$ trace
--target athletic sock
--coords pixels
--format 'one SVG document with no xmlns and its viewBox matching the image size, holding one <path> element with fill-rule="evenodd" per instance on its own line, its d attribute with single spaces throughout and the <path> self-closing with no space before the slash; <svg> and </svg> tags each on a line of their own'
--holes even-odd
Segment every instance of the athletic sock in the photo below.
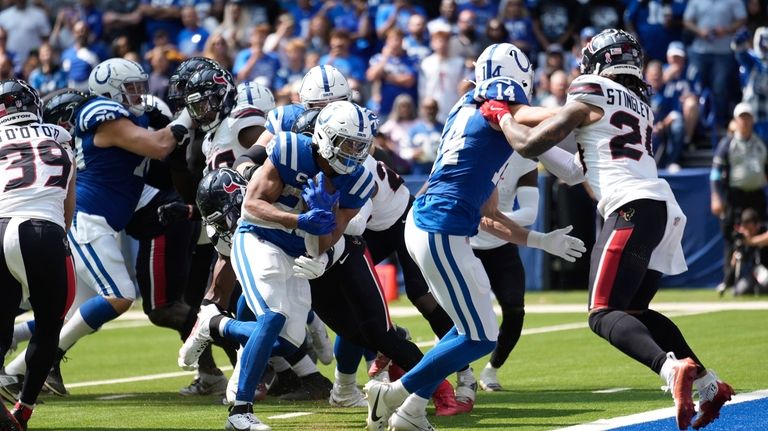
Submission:
<svg viewBox="0 0 768 431">
<path fill-rule="evenodd" d="M 414 393 L 408 396 L 405 400 L 400 408 L 412 416 L 420 416 L 426 414 L 426 407 L 429 400 L 422 397 Z"/>
<path fill-rule="evenodd" d="M 342 386 L 348 385 L 352 385 L 356 384 L 356 374 L 348 374 L 340 372 L 337 367 L 334 374 L 335 379 L 335 383 L 336 383 Z"/>
<path fill-rule="evenodd" d="M 99 329 L 103 324 L 112 320 L 119 316 L 119 315 L 112 305 L 103 296 L 95 296 L 84 302 L 74 314 L 70 320 L 65 323 L 61 331 L 59 346 L 62 350 L 68 350 L 81 338 Z"/>
<path fill-rule="evenodd" d="M 298 377 L 304 377 L 312 373 L 320 372 L 315 364 L 309 357 L 310 356 L 305 355 L 304 357 L 291 367 Z"/>
<path fill-rule="evenodd" d="M 289 370 L 291 367 L 288 361 L 281 357 L 274 356 L 270 358 L 270 363 L 277 374 Z"/>
<path fill-rule="evenodd" d="M 31 338 L 35 328 L 35 320 L 30 320 L 28 321 L 19 323 L 14 326 L 13 337 L 17 343 L 29 340 Z"/>
</svg>

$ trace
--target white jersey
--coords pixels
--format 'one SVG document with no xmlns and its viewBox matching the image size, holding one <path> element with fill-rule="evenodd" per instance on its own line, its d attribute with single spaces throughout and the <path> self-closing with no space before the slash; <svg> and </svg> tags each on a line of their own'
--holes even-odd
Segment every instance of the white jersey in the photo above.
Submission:
<svg viewBox="0 0 768 431">
<path fill-rule="evenodd" d="M 73 164 L 74 158 L 69 142 L 72 138 L 66 130 L 56 125 L 32 123 L 27 125 L 14 125 L 0 126 L 0 217 L 23 217 L 50 221 L 65 228 L 64 211 L 64 204 L 71 178 L 74 174 Z"/>
<path fill-rule="evenodd" d="M 244 128 L 255 126 L 264 126 L 266 120 L 262 111 L 248 104 L 240 104 L 235 107 L 226 119 L 213 132 L 209 132 L 205 137 L 202 146 L 202 151 L 206 158 L 206 166 L 204 174 L 221 167 L 232 167 L 236 158 L 243 154 L 248 149 L 239 144 L 239 134 Z"/>
<path fill-rule="evenodd" d="M 513 209 L 516 196 L 518 182 L 521 177 L 535 169 L 537 165 L 535 161 L 524 158 L 515 152 L 510 157 L 503 172 L 501 173 L 497 188 L 499 196 L 498 209 L 505 215 L 512 218 Z M 506 241 L 486 231 L 480 230 L 478 234 L 470 238 L 470 245 L 476 249 L 490 249 L 499 247 L 505 244 Z"/>
<path fill-rule="evenodd" d="M 598 200 L 598 209 L 604 218 L 622 205 L 630 201 L 646 198 L 664 201 L 674 198 L 666 181 L 658 178 L 656 165 L 651 148 L 651 138 L 653 122 L 653 114 L 650 106 L 642 101 L 633 93 L 625 87 L 607 78 L 594 75 L 582 75 L 574 80 L 569 89 L 567 102 L 578 101 L 592 105 L 602 109 L 604 114 L 600 120 L 587 126 L 576 129 L 575 134 L 582 166 L 586 169 L 585 176 Z"/>
<path fill-rule="evenodd" d="M 372 206 L 370 218 L 367 223 L 366 228 L 375 231 L 383 231 L 390 227 L 401 218 L 407 207 L 410 197 L 410 192 L 399 175 L 387 167 L 381 162 L 368 155 L 363 165 L 366 169 L 372 173 L 377 187 L 377 192 L 371 199 Z"/>
</svg>

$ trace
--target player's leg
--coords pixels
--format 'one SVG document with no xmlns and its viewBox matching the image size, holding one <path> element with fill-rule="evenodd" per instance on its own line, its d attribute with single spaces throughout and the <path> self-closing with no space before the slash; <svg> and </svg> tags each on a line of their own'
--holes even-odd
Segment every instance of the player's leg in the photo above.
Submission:
<svg viewBox="0 0 768 431">
<path fill-rule="evenodd" d="M 22 287 L 20 282 L 14 277 L 8 264 L 21 259 L 21 254 L 19 250 L 14 250 L 13 245 L 18 243 L 18 239 L 14 239 L 18 234 L 18 222 L 11 218 L 0 218 L 0 254 L 0 289 L 3 299 L 0 303 L 0 361 L 4 360 L 6 355 L 11 349 L 14 327 L 14 320 L 22 300 Z M 15 402 L 15 396 L 10 402 Z"/>
<path fill-rule="evenodd" d="M 492 290 L 502 310 L 502 318 L 496 347 L 492 353 L 489 362 L 481 373 L 480 386 L 487 391 L 494 391 L 502 389 L 497 377 L 497 371 L 505 362 L 519 340 L 523 326 L 525 313 L 524 308 L 525 274 L 517 246 L 512 244 L 506 244 L 490 250 L 474 250 L 474 254 L 480 259 L 489 278 Z"/>
</svg>

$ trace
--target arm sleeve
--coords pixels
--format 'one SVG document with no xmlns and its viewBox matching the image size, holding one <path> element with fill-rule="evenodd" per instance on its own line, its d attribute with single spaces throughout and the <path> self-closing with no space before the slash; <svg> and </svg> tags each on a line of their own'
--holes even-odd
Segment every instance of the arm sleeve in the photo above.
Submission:
<svg viewBox="0 0 768 431">
<path fill-rule="evenodd" d="M 574 155 L 558 147 L 554 147 L 539 156 L 539 159 L 548 171 L 569 185 L 579 184 L 585 180 L 583 168 Z"/>
<path fill-rule="evenodd" d="M 367 223 L 370 217 L 372 210 L 372 204 L 370 198 L 360 209 L 358 213 L 350 220 L 346 228 L 344 233 L 349 235 L 358 236 L 362 235 L 366 228 Z"/>
<path fill-rule="evenodd" d="M 517 189 L 516 194 L 516 198 L 518 202 L 519 208 L 509 213 L 504 213 L 512 220 L 522 226 L 531 226 L 535 221 L 537 216 L 539 199 L 539 192 L 537 187 L 523 186 Z"/>
<path fill-rule="evenodd" d="M 233 169 L 237 169 L 237 167 L 243 163 L 248 162 L 252 162 L 258 166 L 262 166 L 268 157 L 266 148 L 260 145 L 253 145 L 241 155 L 237 157 L 233 165 Z"/>
</svg>

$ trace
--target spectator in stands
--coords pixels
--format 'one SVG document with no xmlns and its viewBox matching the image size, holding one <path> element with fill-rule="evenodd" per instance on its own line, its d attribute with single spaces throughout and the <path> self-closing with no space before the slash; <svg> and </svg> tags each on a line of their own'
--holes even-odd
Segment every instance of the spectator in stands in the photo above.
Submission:
<svg viewBox="0 0 768 431">
<path fill-rule="evenodd" d="M 422 15 L 418 14 L 414 14 L 409 17 L 407 34 L 404 39 L 404 48 L 406 52 L 415 62 L 419 63 L 431 53 L 429 37 L 426 27 L 426 18 Z"/>
<path fill-rule="evenodd" d="M 225 4 L 223 21 L 217 29 L 224 37 L 227 41 L 228 45 L 233 49 L 240 49 L 248 46 L 250 34 L 250 18 L 248 12 L 239 2 L 232 1 Z"/>
<path fill-rule="evenodd" d="M 549 86 L 550 94 L 540 101 L 540 106 L 548 108 L 556 108 L 564 105 L 567 97 L 567 92 L 569 84 L 569 79 L 565 71 L 558 69 L 553 72 L 550 76 L 550 84 Z"/>
<path fill-rule="evenodd" d="M 761 221 L 766 219 L 766 198 L 764 190 L 768 181 L 767 174 L 768 151 L 764 143 L 753 131 L 753 113 L 750 105 L 742 102 L 735 107 L 732 124 L 733 134 L 723 138 L 716 148 L 710 177 L 711 185 L 711 212 L 720 219 L 724 242 L 724 272 L 728 275 L 734 242 L 734 225 L 746 208 L 751 208 L 756 211 Z M 725 278 L 723 283 L 728 286 L 734 285 L 734 280 Z"/>
<path fill-rule="evenodd" d="M 414 124 L 417 116 L 414 100 L 409 94 L 400 94 L 395 98 L 392 109 L 388 116 L 387 120 L 380 126 L 379 131 L 388 137 L 387 142 L 388 148 L 395 164 L 397 172 L 401 174 L 410 173 L 411 169 L 410 163 L 406 157 L 407 152 L 403 152 L 407 147 L 408 138 L 410 129 Z"/>
<path fill-rule="evenodd" d="M 685 8 L 685 2 L 666 0 L 631 0 L 625 11 L 624 22 L 628 30 L 638 36 L 639 41 L 643 47 L 649 60 L 663 61 L 665 57 L 665 49 L 671 41 L 682 39 L 682 18 Z"/>
<path fill-rule="evenodd" d="M 421 98 L 420 119 L 408 130 L 408 139 L 403 145 L 401 152 L 404 158 L 410 162 L 412 167 L 412 174 L 421 175 L 425 175 L 429 173 L 436 158 L 437 150 L 440 143 L 444 124 L 438 121 L 437 116 L 439 111 L 437 101 L 431 97 Z"/>
<path fill-rule="evenodd" d="M 169 81 L 170 76 L 172 73 L 170 61 L 164 51 L 156 49 L 152 51 L 151 59 L 149 59 L 152 71 L 149 76 L 148 85 L 148 93 L 161 99 L 166 99 L 168 93 Z"/>
<path fill-rule="evenodd" d="M 330 36 L 331 28 L 329 19 L 323 15 L 317 14 L 310 22 L 310 28 L 308 37 L 306 39 L 308 43 L 307 48 L 308 52 L 316 53 L 319 56 L 326 54 L 329 50 Z"/>
<path fill-rule="evenodd" d="M 30 75 L 29 83 L 34 88 L 43 96 L 58 89 L 65 88 L 67 84 L 66 74 L 61 69 L 58 64 L 51 46 L 47 43 L 44 43 L 40 46 L 38 55 L 40 64 Z"/>
<path fill-rule="evenodd" d="M 124 56 L 130 52 L 134 51 L 134 47 L 133 47 L 129 37 L 124 35 L 125 36 L 120 36 L 115 39 L 112 44 L 112 56 L 124 58 Z"/>
<path fill-rule="evenodd" d="M 689 147 L 692 143 L 699 122 L 700 112 L 698 96 L 687 78 L 686 50 L 682 42 L 674 41 L 669 44 L 667 49 L 666 58 L 667 64 L 663 71 L 663 79 L 665 87 L 674 88 L 680 99 L 684 126 L 683 148 Z"/>
<path fill-rule="evenodd" d="M 452 34 L 457 32 L 457 6 L 455 0 L 441 0 L 439 10 L 440 15 L 436 18 L 428 22 L 427 28 L 430 34 L 434 32 L 433 27 L 436 25 L 448 25 Z"/>
<path fill-rule="evenodd" d="M 650 85 L 652 90 L 650 102 L 654 117 L 652 144 L 658 167 L 669 167 L 671 171 L 679 170 L 677 163 L 682 150 L 685 131 L 682 110 L 682 90 L 673 84 L 665 85 L 663 78 L 662 63 L 654 59 L 646 66 L 645 79 Z"/>
<path fill-rule="evenodd" d="M 139 2 L 134 1 L 109 0 L 104 3 L 102 20 L 104 31 L 104 36 L 105 40 L 115 40 L 120 37 L 125 37 L 134 42 L 132 47 L 136 48 L 141 44 L 144 34 L 142 23 L 142 17 Z"/>
<path fill-rule="evenodd" d="M 404 35 L 403 31 L 398 28 L 393 28 L 388 31 L 382 52 L 373 56 L 366 74 L 366 79 L 374 86 L 374 90 L 371 102 L 378 104 L 378 109 L 373 109 L 381 118 L 390 114 L 395 98 L 401 94 L 409 94 L 413 101 L 417 96 L 417 80 L 418 68 L 407 55 L 402 46 Z"/>
<path fill-rule="evenodd" d="M 15 57 L 15 52 L 8 50 L 8 34 L 6 30 L 2 27 L 0 27 L 0 55 L 3 55 L 9 58 L 13 61 Z"/>
<path fill-rule="evenodd" d="M 544 2 L 539 2 L 531 9 L 533 21 L 533 29 L 540 46 L 544 51 L 552 44 L 557 44 L 569 49 L 572 43 L 572 37 L 576 27 L 578 14 L 578 3 L 574 0 L 552 0 Z"/>
<path fill-rule="evenodd" d="M 264 43 L 264 52 L 269 53 L 275 53 L 281 61 L 285 61 L 284 54 L 284 48 L 287 40 L 293 37 L 296 31 L 296 25 L 295 18 L 289 13 L 284 13 L 279 16 L 276 25 L 275 31 L 267 36 Z"/>
<path fill-rule="evenodd" d="M 768 142 L 768 27 L 760 27 L 755 31 L 752 51 L 747 49 L 749 42 L 749 35 L 745 29 L 737 35 L 732 46 L 739 64 L 744 85 L 742 101 L 750 104 L 755 116 L 755 131 L 764 142 Z"/>
<path fill-rule="evenodd" d="M 536 38 L 533 28 L 533 22 L 523 0 L 508 0 L 501 2 L 499 15 L 503 18 L 504 25 L 507 30 L 511 42 L 525 53 L 530 58 L 535 58 L 533 55 L 537 47 Z"/>
<path fill-rule="evenodd" d="M 588 26 L 581 29 L 579 36 L 579 42 L 572 47 L 568 62 L 571 78 L 576 78 L 581 74 L 580 69 L 583 48 L 588 44 L 596 33 L 595 27 Z"/>
<path fill-rule="evenodd" d="M 176 44 L 181 54 L 187 57 L 199 56 L 203 52 L 206 42 L 209 37 L 209 33 L 205 29 L 200 26 L 198 15 L 194 6 L 185 6 L 181 12 L 181 18 L 184 28 L 180 31 L 176 40 Z"/>
<path fill-rule="evenodd" d="M 75 9 L 68 6 L 63 6 L 58 10 L 53 28 L 48 39 L 55 49 L 62 51 L 67 48 L 72 46 L 75 38 L 73 28 L 75 23 L 80 21 L 79 17 Z"/>
<path fill-rule="evenodd" d="M 103 19 L 102 12 L 96 6 L 94 0 L 79 0 L 79 4 L 77 5 L 76 10 L 80 20 L 85 21 L 89 29 L 92 40 L 98 40 L 102 38 L 103 32 Z"/>
<path fill-rule="evenodd" d="M 331 32 L 330 41 L 330 49 L 329 53 L 321 57 L 319 61 L 320 66 L 328 64 L 336 68 L 349 80 L 350 78 L 360 81 L 365 80 L 365 72 L 366 66 L 362 59 L 357 56 L 350 53 L 351 45 L 351 38 L 349 33 L 345 30 L 335 30 Z"/>
<path fill-rule="evenodd" d="M 487 27 L 490 20 L 497 17 L 499 5 L 498 1 L 482 0 L 467 0 L 458 3 L 457 8 L 459 13 L 465 10 L 469 10 L 473 12 L 476 18 L 477 26 L 481 29 Z"/>
<path fill-rule="evenodd" d="M 62 70 L 67 74 L 67 86 L 71 88 L 86 91 L 88 90 L 88 79 L 93 68 L 101 61 L 97 54 L 91 49 L 88 42 L 89 38 L 89 30 L 85 21 L 77 21 L 73 27 L 74 45 L 68 48 L 62 52 Z"/>
<path fill-rule="evenodd" d="M 730 46 L 731 37 L 746 23 L 746 10 L 742 0 L 719 0 L 715 2 L 708 0 L 689 0 L 684 13 L 684 22 L 685 28 L 694 34 L 695 38 L 689 50 L 689 55 L 698 80 L 702 87 L 711 90 L 713 97 L 713 106 L 718 124 L 722 126 L 726 124 L 728 120 L 727 112 L 729 108 L 735 101 L 731 90 L 736 79 L 734 58 Z"/>
<path fill-rule="evenodd" d="M 737 230 L 733 257 L 731 263 L 734 272 L 734 295 L 755 294 L 763 294 L 768 293 L 768 233 L 762 221 L 754 209 L 748 208 L 742 212 Z M 725 292 L 724 285 L 718 289 L 721 294 Z"/>
<path fill-rule="evenodd" d="M 474 13 L 470 10 L 465 10 L 459 14 L 457 25 L 457 33 L 451 38 L 450 45 L 451 55 L 460 57 L 464 60 L 466 70 L 474 70 L 474 61 L 485 46 L 476 30 L 476 18 Z"/>
<path fill-rule="evenodd" d="M 408 21 L 411 15 L 418 14 L 426 16 L 424 9 L 419 6 L 414 6 L 410 0 L 395 0 L 390 4 L 380 4 L 377 10 L 375 18 L 375 30 L 379 39 L 383 39 L 387 36 L 390 29 L 397 28 L 404 32 L 408 29 Z"/>
<path fill-rule="evenodd" d="M 764 0 L 746 0 L 747 18 L 747 28 L 752 35 L 759 27 L 768 26 L 768 12 L 766 9 L 766 5 Z"/>
<path fill-rule="evenodd" d="M 582 13 L 582 18 L 581 27 L 591 26 L 598 32 L 608 28 L 623 28 L 624 3 L 613 0 L 591 0 L 584 5 L 581 9 Z"/>
<path fill-rule="evenodd" d="M 430 44 L 434 52 L 423 60 L 419 66 L 418 89 L 419 100 L 424 100 L 428 98 L 436 99 L 436 105 L 440 107 L 436 118 L 442 122 L 446 121 L 451 108 L 456 102 L 460 95 L 458 87 L 464 76 L 464 61 L 461 57 L 450 56 L 449 46 L 450 36 L 450 26 L 446 24 L 438 24 L 433 27 Z"/>
<path fill-rule="evenodd" d="M 142 0 L 142 4 L 139 8 L 144 26 L 145 32 L 145 36 L 148 48 L 154 47 L 154 36 L 158 30 L 164 31 L 167 36 L 169 41 L 175 42 L 183 27 L 181 19 L 181 8 L 183 4 L 183 0 Z"/>
<path fill-rule="evenodd" d="M 305 39 L 309 33 L 309 27 L 312 17 L 317 13 L 321 6 L 318 2 L 314 2 L 310 0 L 298 0 L 289 10 L 289 11 L 296 21 L 297 26 L 295 35 Z"/>
<path fill-rule="evenodd" d="M 355 33 L 358 28 L 358 23 L 357 8 L 353 1 L 349 0 L 338 0 L 334 1 L 323 2 L 323 5 L 319 13 L 325 14 L 331 23 L 332 28 L 336 30 L 344 30 L 350 33 Z"/>
<path fill-rule="evenodd" d="M 9 56 L 4 55 L 0 55 L 0 80 L 10 79 L 15 78 L 14 66 L 12 61 Z"/>
<path fill-rule="evenodd" d="M 28 5 L 28 0 L 13 0 L 12 5 L 1 12 L 0 13 L 0 26 L 6 30 L 8 39 L 7 44 L 13 49 L 15 56 L 11 59 L 17 67 L 23 65 L 30 51 L 39 47 L 43 40 L 49 36 L 51 29 L 48 17 L 42 9 L 33 5 Z"/>
<path fill-rule="evenodd" d="M 509 42 L 509 34 L 503 24 L 500 20 L 496 18 L 491 18 L 486 26 L 486 30 L 485 37 L 487 41 L 486 44 L 503 43 Z"/>
<path fill-rule="evenodd" d="M 223 34 L 216 31 L 208 38 L 204 47 L 203 56 L 214 60 L 224 68 L 231 71 L 234 63 L 231 53 L 231 49 L 226 39 Z"/>
<path fill-rule="evenodd" d="M 566 55 L 562 46 L 558 44 L 550 44 L 544 54 L 541 66 L 536 69 L 536 79 L 538 80 L 545 75 L 549 77 L 556 71 L 565 71 L 567 62 L 565 61 Z"/>
<path fill-rule="evenodd" d="M 308 69 L 305 67 L 306 46 L 305 42 L 300 38 L 293 38 L 286 44 L 285 51 L 286 62 L 281 63 L 281 67 L 277 72 L 274 82 L 274 86 L 276 90 L 282 89 L 284 87 L 301 81 Z M 362 75 L 364 67 L 362 63 L 358 66 Z"/>
<path fill-rule="evenodd" d="M 236 76 L 238 81 L 250 81 L 255 80 L 261 84 L 271 88 L 272 86 L 272 81 L 280 67 L 280 63 L 276 56 L 263 52 L 263 46 L 264 42 L 269 32 L 269 24 L 262 24 L 253 28 L 250 41 L 250 47 L 242 50 L 236 55 L 233 71 Z"/>
</svg>

